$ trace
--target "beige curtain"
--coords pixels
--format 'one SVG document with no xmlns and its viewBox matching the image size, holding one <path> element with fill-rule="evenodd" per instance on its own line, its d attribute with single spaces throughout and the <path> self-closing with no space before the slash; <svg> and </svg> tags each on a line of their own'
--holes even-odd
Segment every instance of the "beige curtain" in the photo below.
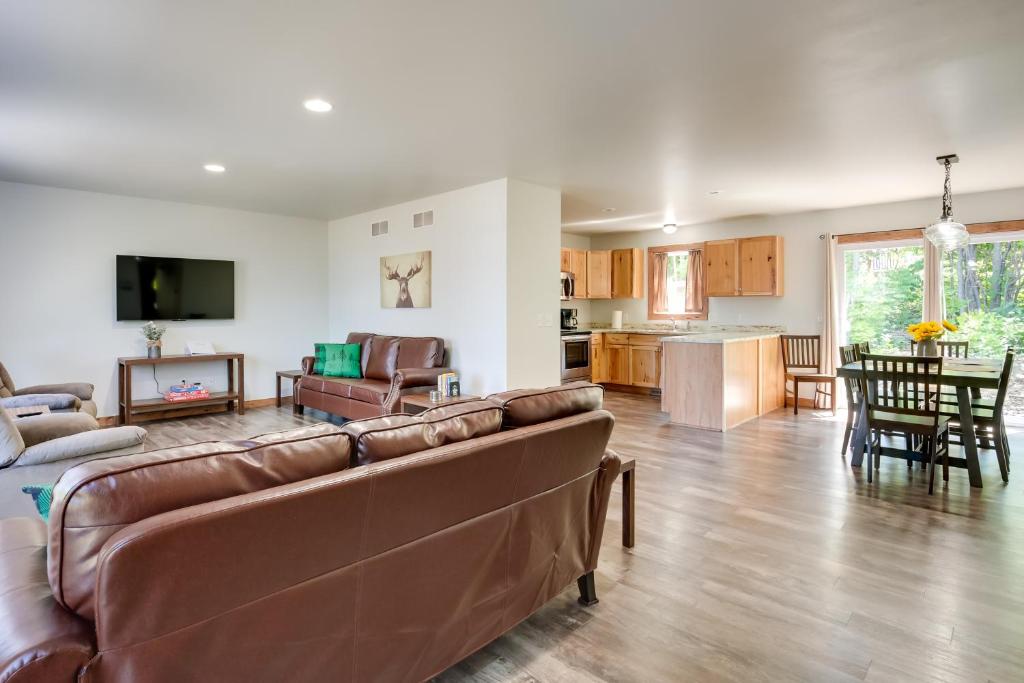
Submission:
<svg viewBox="0 0 1024 683">
<path fill-rule="evenodd" d="M 702 249 L 691 249 L 688 254 L 688 266 L 685 296 L 685 312 L 690 313 L 701 313 L 704 309 L 705 292 L 704 271 Z"/>
<path fill-rule="evenodd" d="M 928 240 L 924 238 L 924 269 L 923 320 L 941 322 L 945 317 L 945 309 L 942 267 L 942 251 Z"/>
<path fill-rule="evenodd" d="M 822 372 L 834 375 L 837 365 L 839 339 L 839 312 L 838 291 L 836 267 L 836 241 L 832 233 L 826 233 L 824 237 L 825 247 L 825 279 L 824 286 L 825 296 L 822 335 Z"/>
<path fill-rule="evenodd" d="M 653 265 L 652 284 L 653 290 L 650 294 L 653 302 L 653 310 L 656 312 L 664 312 L 668 309 L 666 284 L 667 276 L 667 254 L 664 252 L 656 252 L 653 256 Z"/>
</svg>

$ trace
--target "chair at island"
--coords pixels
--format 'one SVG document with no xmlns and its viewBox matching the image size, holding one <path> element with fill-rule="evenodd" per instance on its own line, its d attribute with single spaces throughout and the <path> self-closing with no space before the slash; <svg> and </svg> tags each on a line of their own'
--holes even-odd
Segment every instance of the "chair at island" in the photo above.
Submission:
<svg viewBox="0 0 1024 683">
<path fill-rule="evenodd" d="M 821 335 L 781 335 L 785 383 L 784 407 L 788 405 L 788 396 L 793 395 L 794 415 L 798 414 L 800 384 L 814 384 L 814 405 L 817 406 L 818 396 L 827 396 L 834 416 L 836 412 L 836 377 L 822 372 L 821 361 Z M 829 386 L 829 393 L 821 389 L 822 385 Z M 792 382 L 792 391 L 789 390 Z"/>
</svg>

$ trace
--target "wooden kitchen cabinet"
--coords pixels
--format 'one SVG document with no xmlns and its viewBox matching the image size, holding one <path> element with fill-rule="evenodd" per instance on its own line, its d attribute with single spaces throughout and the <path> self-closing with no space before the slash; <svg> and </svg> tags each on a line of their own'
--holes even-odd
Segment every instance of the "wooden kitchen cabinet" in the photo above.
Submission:
<svg viewBox="0 0 1024 683">
<path fill-rule="evenodd" d="M 570 272 L 572 272 L 575 278 L 575 283 L 576 299 L 586 299 L 588 295 L 587 250 L 572 249 L 570 256 Z"/>
<path fill-rule="evenodd" d="M 571 259 L 571 254 L 572 250 L 570 248 L 562 247 L 560 251 L 560 272 L 572 272 Z"/>
<path fill-rule="evenodd" d="M 644 293 L 643 270 L 644 255 L 642 249 L 636 248 L 611 250 L 611 298 L 642 298 Z"/>
<path fill-rule="evenodd" d="M 587 298 L 596 299 L 608 299 L 612 297 L 611 258 L 612 254 L 611 250 L 592 250 L 587 252 L 587 287 L 586 292 Z"/>
<path fill-rule="evenodd" d="M 606 344 L 605 349 L 605 354 L 607 366 L 607 382 L 614 384 L 628 385 L 630 382 L 630 373 L 629 346 L 625 345 L 611 344 Z"/>
<path fill-rule="evenodd" d="M 660 346 L 629 346 L 630 385 L 643 387 L 656 388 L 660 386 L 661 350 Z"/>
<path fill-rule="evenodd" d="M 705 243 L 705 281 L 708 296 L 722 297 L 727 296 L 780 296 L 783 292 L 783 269 L 782 265 L 783 245 L 781 236 L 762 236 L 758 237 L 710 241 Z"/>
<path fill-rule="evenodd" d="M 602 334 L 594 334 L 591 338 L 591 382 L 597 383 L 608 382 L 607 357 L 604 346 Z"/>
</svg>

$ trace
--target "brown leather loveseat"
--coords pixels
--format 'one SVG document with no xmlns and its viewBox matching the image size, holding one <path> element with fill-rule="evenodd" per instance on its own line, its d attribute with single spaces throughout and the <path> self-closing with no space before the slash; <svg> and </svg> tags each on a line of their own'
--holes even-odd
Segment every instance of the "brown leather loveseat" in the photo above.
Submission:
<svg viewBox="0 0 1024 683">
<path fill-rule="evenodd" d="M 84 463 L 65 472 L 56 485 L 48 528 L 39 518 L 0 519 L 0 680 L 55 681 L 422 681 L 446 669 L 519 623 L 576 580 L 584 605 L 596 602 L 593 584 L 611 485 L 619 471 L 619 458 L 605 449 L 614 420 L 601 406 L 602 388 L 581 383 L 546 390 L 500 394 L 482 400 L 431 409 L 417 416 L 395 415 L 338 425 L 320 424 L 236 442 L 210 442 Z"/>
<path fill-rule="evenodd" d="M 295 386 L 294 409 L 301 414 L 306 406 L 351 419 L 358 419 L 391 414 L 398 411 L 401 394 L 415 391 L 424 392 L 436 386 L 438 376 L 449 370 L 443 366 L 445 352 L 443 339 L 434 337 L 402 337 L 378 335 L 370 333 L 350 333 L 345 343 L 357 343 L 361 345 L 361 378 L 329 377 L 313 374 L 314 358 L 310 356 L 302 358 L 303 375 Z"/>
</svg>

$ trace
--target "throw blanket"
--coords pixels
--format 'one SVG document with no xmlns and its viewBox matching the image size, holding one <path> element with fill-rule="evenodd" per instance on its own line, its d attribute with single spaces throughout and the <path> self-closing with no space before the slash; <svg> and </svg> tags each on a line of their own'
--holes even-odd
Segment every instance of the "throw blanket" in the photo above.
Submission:
<svg viewBox="0 0 1024 683">
<path fill-rule="evenodd" d="M 77 410 L 81 405 L 80 399 L 72 394 L 24 394 L 4 398 L 0 398 L 0 408 L 10 408 L 46 405 L 51 411 L 62 410 Z"/>
</svg>

